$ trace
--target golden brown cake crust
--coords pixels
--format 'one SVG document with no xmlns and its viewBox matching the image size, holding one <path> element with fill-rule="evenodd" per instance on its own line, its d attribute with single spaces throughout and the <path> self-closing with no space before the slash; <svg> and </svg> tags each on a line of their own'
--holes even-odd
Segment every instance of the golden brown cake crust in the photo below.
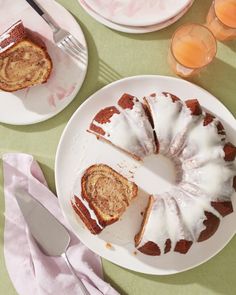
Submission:
<svg viewBox="0 0 236 295">
<path fill-rule="evenodd" d="M 203 123 L 203 126 L 206 126 L 212 122 L 215 118 L 216 117 L 209 113 L 206 113 Z M 224 127 L 220 121 L 217 123 L 217 127 L 216 125 L 218 132 L 218 134 L 225 135 L 225 132 Z"/>
<path fill-rule="evenodd" d="M 134 105 L 134 101 L 135 97 L 129 94 L 125 93 L 126 94 L 123 94 L 121 98 L 118 101 L 118 105 L 124 109 L 132 109 Z"/>
<path fill-rule="evenodd" d="M 153 206 L 154 200 L 154 198 L 151 194 L 149 197 L 148 203 L 145 210 L 141 226 L 139 232 L 135 235 L 134 239 L 135 243 L 135 246 L 138 247 L 141 241 L 145 230 L 146 224 L 150 215 Z"/>
<path fill-rule="evenodd" d="M 110 118 L 115 114 L 119 114 L 119 112 L 116 107 L 112 106 L 103 109 L 97 113 L 93 120 L 94 121 L 98 123 L 103 124 L 109 122 L 110 122 Z M 91 131 L 97 134 L 97 135 L 101 135 L 103 136 L 105 135 L 105 131 L 101 128 L 103 127 L 96 126 L 95 124 L 91 123 L 88 131 Z"/>
<path fill-rule="evenodd" d="M 190 100 L 186 100 L 185 103 L 187 107 L 191 110 L 191 114 L 194 115 L 196 115 L 197 116 L 202 114 L 202 109 L 197 99 L 188 99 Z"/>
<path fill-rule="evenodd" d="M 206 228 L 201 232 L 198 238 L 198 242 L 201 242 L 206 240 L 210 238 L 216 231 L 219 226 L 220 222 L 220 219 L 212 213 L 210 212 L 205 212 L 206 219 L 203 222 Z"/>
<path fill-rule="evenodd" d="M 82 198 L 97 217 L 97 221 L 92 220 L 88 209 L 84 206 L 82 201 L 76 203 L 78 208 L 74 208 L 76 212 L 91 232 L 95 234 L 99 232 L 94 222 L 98 225 L 101 231 L 104 227 L 117 221 L 129 205 L 133 198 L 137 197 L 138 189 L 136 184 L 128 180 L 109 166 L 102 164 L 91 165 L 88 169 L 86 169 L 81 179 L 81 196 L 76 196 L 77 199 Z"/>
<path fill-rule="evenodd" d="M 224 145 L 223 151 L 224 150 L 225 155 L 224 160 L 227 161 L 234 161 L 236 156 L 236 148 L 232 143 L 228 142 Z"/>
<path fill-rule="evenodd" d="M 0 53 L 4 52 L 12 43 L 15 44 L 26 37 L 26 31 L 21 21 L 17 21 L 19 22 L 14 23 L 11 27 L 2 33 L 0 37 L 1 38 L 0 47 Z"/>
<path fill-rule="evenodd" d="M 96 220 L 92 219 L 92 218 L 88 210 L 77 196 L 74 196 L 74 200 L 71 201 L 72 206 L 75 211 L 92 234 L 99 234 L 102 230 L 103 228 L 97 224 Z"/>
<path fill-rule="evenodd" d="M 214 201 L 216 202 L 211 202 L 211 206 L 219 212 L 223 217 L 233 212 L 233 208 L 232 203 L 231 201 Z"/>
<path fill-rule="evenodd" d="M 9 37 L 5 39 L 3 37 L 6 32 L 1 35 L 3 40 L 0 44 L 2 49 L 0 52 L 0 89 L 9 92 L 11 92 L 25 88 L 39 84 L 46 83 L 52 70 L 52 61 L 47 51 L 45 43 L 40 39 L 39 35 L 25 28 L 20 20 L 9 29 Z"/>
<path fill-rule="evenodd" d="M 151 241 L 149 241 L 142 246 L 137 249 L 144 254 L 152 256 L 159 256 L 161 254 L 160 249 L 157 244 Z"/>
</svg>

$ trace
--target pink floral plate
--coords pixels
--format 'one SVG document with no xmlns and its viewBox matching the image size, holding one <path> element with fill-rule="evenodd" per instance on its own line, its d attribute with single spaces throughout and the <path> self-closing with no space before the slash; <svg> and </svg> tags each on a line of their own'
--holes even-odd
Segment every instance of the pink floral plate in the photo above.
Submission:
<svg viewBox="0 0 236 295">
<path fill-rule="evenodd" d="M 21 19 L 26 27 L 40 34 L 46 45 L 53 62 L 53 69 L 50 77 L 47 83 L 29 88 L 10 93 L 8 92 L 0 91 L 0 122 L 17 125 L 28 125 L 46 120 L 54 116 L 63 110 L 74 98 L 81 87 L 85 77 L 87 69 L 87 62 L 81 62 L 74 59 L 67 55 L 54 44 L 52 36 L 52 31 L 45 21 L 33 10 L 25 0 L 19 0 L 15 1 L 7 0 L 0 0 L 0 34 L 17 21 Z M 59 4 L 53 0 L 37 0 L 42 5 L 61 27 L 69 31 L 87 48 L 85 39 L 82 31 L 79 25 L 70 13 Z"/>
<path fill-rule="evenodd" d="M 85 0 L 86 3 L 97 13 L 103 17 L 113 22 L 121 25 L 132 26 L 148 26 L 161 23 L 166 21 L 172 18 L 181 12 L 191 1 L 189 0 L 138 0 L 140 1 L 132 0 Z"/>
<path fill-rule="evenodd" d="M 118 24 L 111 21 L 103 17 L 94 11 L 85 1 L 86 0 L 77 0 L 85 11 L 93 18 L 100 23 L 114 30 L 115 30 L 126 33 L 139 34 L 148 33 L 160 30 L 169 26 L 177 21 L 189 10 L 192 5 L 194 1 L 195 0 L 191 0 L 187 6 L 180 13 L 166 21 L 161 23 L 149 26 L 127 26 Z"/>
</svg>

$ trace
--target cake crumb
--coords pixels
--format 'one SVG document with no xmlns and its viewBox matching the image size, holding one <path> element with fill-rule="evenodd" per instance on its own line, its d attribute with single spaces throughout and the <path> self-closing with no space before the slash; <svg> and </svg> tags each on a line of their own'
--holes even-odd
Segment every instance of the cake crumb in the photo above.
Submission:
<svg viewBox="0 0 236 295">
<path fill-rule="evenodd" d="M 137 255 L 137 251 L 134 251 L 133 254 L 136 255 Z"/>
<path fill-rule="evenodd" d="M 113 247 L 111 243 L 107 242 L 105 246 L 107 249 L 112 249 Z"/>
<path fill-rule="evenodd" d="M 140 213 L 142 217 L 144 213 L 144 212 L 142 210 Z"/>
</svg>

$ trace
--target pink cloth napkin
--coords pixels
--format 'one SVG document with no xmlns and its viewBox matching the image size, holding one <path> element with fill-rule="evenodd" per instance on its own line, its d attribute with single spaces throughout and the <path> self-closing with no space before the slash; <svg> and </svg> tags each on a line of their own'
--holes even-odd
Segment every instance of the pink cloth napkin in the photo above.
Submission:
<svg viewBox="0 0 236 295">
<path fill-rule="evenodd" d="M 68 224 L 62 215 L 57 199 L 53 193 L 48 189 L 46 181 L 38 164 L 31 155 L 20 153 L 9 153 L 3 155 L 4 182 L 5 204 L 5 216 L 4 247 L 5 263 L 11 279 L 15 288 L 20 295 L 44 295 L 48 294 L 59 295 L 74 295 L 81 294 L 77 281 L 71 273 L 62 257 L 50 257 L 43 254 L 28 231 L 26 224 L 14 196 L 14 190 L 17 185 L 23 186 L 51 212 L 68 230 L 71 238 L 71 242 L 67 252 L 69 259 L 77 273 L 90 293 L 92 295 L 118 295 L 118 293 L 108 284 L 101 279 L 102 275 L 102 269 L 100 257 L 83 245 L 70 229 Z"/>
</svg>

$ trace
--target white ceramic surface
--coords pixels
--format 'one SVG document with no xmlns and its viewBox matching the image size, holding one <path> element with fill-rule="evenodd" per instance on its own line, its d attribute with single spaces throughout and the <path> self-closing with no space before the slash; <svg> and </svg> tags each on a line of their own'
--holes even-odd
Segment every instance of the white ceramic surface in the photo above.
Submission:
<svg viewBox="0 0 236 295">
<path fill-rule="evenodd" d="M 85 1 L 86 0 L 77 0 L 86 12 L 93 18 L 97 21 L 106 26 L 112 29 L 122 32 L 126 33 L 139 34 L 148 33 L 160 30 L 171 25 L 181 18 L 189 9 L 192 5 L 194 1 L 195 0 L 191 0 L 184 10 L 183 10 L 178 14 L 172 18 L 167 21 L 150 26 L 140 26 L 142 27 L 134 26 L 127 26 L 118 24 L 111 21 L 102 17 L 102 16 L 96 13 Z"/>
<path fill-rule="evenodd" d="M 106 0 L 84 0 L 96 13 L 100 15 L 104 18 L 113 22 L 121 25 L 132 26 L 148 26 L 168 21 L 169 19 L 174 17 L 182 11 L 192 0 L 141 0 L 112 0 L 114 1 Z"/>
<path fill-rule="evenodd" d="M 129 93 L 141 98 L 149 93 L 165 91 L 170 92 L 185 100 L 189 98 L 196 98 L 200 101 L 201 105 L 219 117 L 224 125 L 230 140 L 236 145 L 236 127 L 235 120 L 231 113 L 212 95 L 198 86 L 177 78 L 158 76 L 137 76 L 120 80 L 106 86 L 87 99 L 76 111 L 66 126 L 57 149 L 55 171 L 56 185 L 60 206 L 65 216 L 75 233 L 85 245 L 98 254 L 114 263 L 126 268 L 143 273 L 162 275 L 177 273 L 190 269 L 206 261 L 218 253 L 228 243 L 235 233 L 236 227 L 236 212 L 232 213 L 223 219 L 218 230 L 214 236 L 205 242 L 194 244 L 185 256 L 178 253 L 169 253 L 160 257 L 153 257 L 145 255 L 137 251 L 134 246 L 133 238 L 139 229 L 142 218 L 140 213 L 146 206 L 148 193 L 167 188 L 173 176 L 169 176 L 169 172 L 173 172 L 172 167 L 168 161 L 163 161 L 157 156 L 151 156 L 142 163 L 134 160 L 110 145 L 96 139 L 96 137 L 86 131 L 94 115 L 102 108 L 113 105 L 124 92 Z M 70 204 L 70 199 L 73 194 L 74 183 L 81 169 L 88 167 L 95 163 L 104 163 L 109 165 L 119 172 L 131 179 L 134 179 L 140 188 L 139 196 L 128 209 L 120 221 L 108 227 L 100 234 L 96 236 L 90 233 L 76 216 Z M 236 193 L 233 197 L 233 206 L 236 211 Z M 107 241 L 113 245 L 111 249 L 106 247 Z"/>
<path fill-rule="evenodd" d="M 29 5 L 25 0 L 19 0 L 15 1 L 9 0 L 0 0 L 0 25 L 1 33 L 17 21 L 21 19 L 26 27 L 40 34 L 46 45 L 53 62 L 53 69 L 50 77 L 47 83 L 29 88 L 17 91 L 11 93 L 0 91 L 0 122 L 17 125 L 23 125 L 37 123 L 48 119 L 54 116 L 64 109 L 73 99 L 81 87 L 85 77 L 87 69 L 87 63 L 83 63 L 72 58 L 66 54 L 55 45 L 53 41 L 52 32 L 50 28 L 47 24 Z M 86 42 L 82 31 L 79 25 L 70 13 L 59 4 L 53 0 L 37 0 L 49 13 L 60 26 L 69 31 L 86 47 Z"/>
</svg>

